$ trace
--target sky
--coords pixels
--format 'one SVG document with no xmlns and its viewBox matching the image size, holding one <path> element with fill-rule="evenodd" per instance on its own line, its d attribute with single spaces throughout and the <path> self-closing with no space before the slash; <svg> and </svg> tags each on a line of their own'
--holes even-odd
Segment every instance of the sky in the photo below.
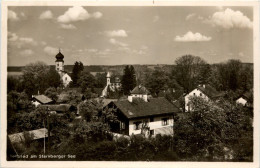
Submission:
<svg viewBox="0 0 260 168">
<path fill-rule="evenodd" d="M 209 63 L 217 63 L 226 61 L 229 59 L 239 59 L 243 62 L 253 63 L 253 7 L 247 7 L 221 6 L 200 7 L 176 6 L 146 7 L 138 6 L 133 7 L 129 6 L 122 7 L 80 6 L 32 6 L 28 7 L 22 6 L 17 7 L 8 7 L 8 66 L 23 66 L 30 63 L 38 61 L 42 61 L 49 65 L 54 65 L 55 61 L 55 56 L 59 51 L 59 47 L 65 58 L 64 57 L 65 65 L 73 65 L 75 61 L 80 61 L 85 65 L 110 65 L 133 64 L 174 64 L 176 58 L 189 54 L 200 57 Z"/>
</svg>

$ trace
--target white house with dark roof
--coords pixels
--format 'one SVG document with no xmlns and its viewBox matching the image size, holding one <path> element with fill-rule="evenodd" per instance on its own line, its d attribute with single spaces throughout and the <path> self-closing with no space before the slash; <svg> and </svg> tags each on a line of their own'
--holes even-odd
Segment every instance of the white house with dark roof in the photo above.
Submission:
<svg viewBox="0 0 260 168">
<path fill-rule="evenodd" d="M 32 95 L 32 101 L 31 99 L 32 103 L 33 104 L 37 107 L 39 105 L 53 104 L 55 102 L 53 100 L 48 97 L 44 95 Z"/>
<path fill-rule="evenodd" d="M 143 101 L 147 101 L 148 97 L 151 98 L 151 95 L 148 89 L 142 85 L 141 84 L 137 86 L 130 92 L 130 96 L 128 97 L 129 99 L 136 98 L 141 98 L 145 100 Z"/>
<path fill-rule="evenodd" d="M 179 109 L 166 99 L 164 98 L 153 98 L 148 99 L 142 98 L 136 98 L 125 100 L 111 101 L 106 107 L 112 108 L 116 108 L 117 111 L 116 114 L 120 122 L 111 126 L 112 132 L 120 133 L 125 135 L 140 134 L 149 135 L 153 136 L 157 134 L 162 134 L 173 135 L 174 113 L 180 112 Z"/>
<path fill-rule="evenodd" d="M 208 101 L 209 100 L 214 100 L 222 96 L 223 94 L 219 92 L 214 88 L 212 86 L 203 84 L 204 85 L 198 85 L 198 87 L 197 87 L 187 94 L 186 94 L 184 98 L 185 98 L 185 111 L 188 112 L 186 111 L 191 111 L 192 109 L 190 105 L 190 98 L 195 96 L 204 98 L 204 99 Z"/>
<path fill-rule="evenodd" d="M 249 91 L 241 95 L 236 98 L 236 103 L 238 104 L 242 104 L 244 106 L 248 106 L 248 107 L 252 106 L 253 103 L 251 99 L 254 99 L 252 98 L 253 96 L 253 92 L 251 91 Z"/>
</svg>

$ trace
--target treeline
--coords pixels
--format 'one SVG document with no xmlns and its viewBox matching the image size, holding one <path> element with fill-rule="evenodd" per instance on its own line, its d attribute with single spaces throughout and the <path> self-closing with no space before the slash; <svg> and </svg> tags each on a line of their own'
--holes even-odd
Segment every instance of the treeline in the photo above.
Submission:
<svg viewBox="0 0 260 168">
<path fill-rule="evenodd" d="M 219 91 L 232 92 L 239 94 L 252 90 L 253 86 L 253 67 L 250 65 L 245 65 L 239 60 L 235 60 L 231 59 L 226 62 L 219 64 L 210 65 L 204 60 L 199 57 L 190 55 L 186 55 L 176 59 L 175 62 L 176 65 L 173 68 L 170 73 L 166 71 L 161 69 L 157 69 L 149 73 L 145 73 L 137 80 L 144 83 L 154 96 L 158 96 L 159 92 L 168 88 L 174 88 L 178 90 L 183 90 L 184 93 L 188 93 L 200 84 L 209 84 L 214 87 Z"/>
</svg>

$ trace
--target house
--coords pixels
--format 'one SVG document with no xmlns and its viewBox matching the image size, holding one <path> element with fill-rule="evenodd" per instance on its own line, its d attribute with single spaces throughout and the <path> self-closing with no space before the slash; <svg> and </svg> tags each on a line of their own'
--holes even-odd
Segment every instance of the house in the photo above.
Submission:
<svg viewBox="0 0 260 168">
<path fill-rule="evenodd" d="M 168 99 L 174 101 L 172 100 L 177 100 L 181 97 L 182 97 L 184 92 L 182 91 L 184 90 L 178 89 L 180 90 L 173 88 L 168 88 L 168 89 L 160 91 L 158 94 L 158 97 L 166 97 Z"/>
<path fill-rule="evenodd" d="M 173 135 L 174 113 L 178 113 L 179 109 L 166 99 L 164 98 L 153 98 L 147 99 L 146 95 L 141 98 L 130 96 L 128 96 L 128 99 L 124 100 L 113 101 L 108 104 L 107 107 L 116 109 L 116 113 L 119 123 L 111 125 L 111 131 L 117 133 L 126 135 L 139 134 L 143 134 L 147 136 L 149 135 L 153 136 L 157 134 L 162 134 Z"/>
<path fill-rule="evenodd" d="M 120 91 L 121 91 L 122 86 L 121 81 L 119 77 L 116 77 L 112 79 L 111 76 L 110 72 L 108 72 L 106 76 L 107 82 L 106 86 L 105 87 L 102 92 L 101 97 L 116 97 L 111 95 L 115 95 L 113 94 L 117 93 Z"/>
<path fill-rule="evenodd" d="M 185 102 L 185 111 L 188 112 L 186 111 L 190 111 L 192 110 L 189 101 L 190 103 L 190 98 L 195 96 L 204 98 L 204 99 L 208 101 L 209 100 L 214 100 L 218 99 L 218 98 L 223 96 L 224 95 L 220 92 L 219 92 L 213 87 L 207 84 L 208 85 L 204 84 L 203 85 L 199 85 L 194 89 L 190 92 L 184 96 Z"/>
<path fill-rule="evenodd" d="M 252 91 L 247 91 L 249 92 L 246 92 L 238 97 L 236 100 L 237 105 L 238 104 L 242 104 L 243 106 L 247 106 L 248 107 L 252 106 L 252 102 L 253 96 Z"/>
<path fill-rule="evenodd" d="M 64 87 L 67 87 L 72 80 L 71 78 L 65 70 L 64 72 L 64 56 L 60 51 L 59 49 L 59 53 L 56 55 L 56 59 L 55 63 L 56 67 L 55 68 L 57 72 L 58 72 L 60 76 Z"/>
<path fill-rule="evenodd" d="M 52 104 L 55 102 L 53 100 L 48 97 L 44 95 L 32 95 L 32 101 L 31 99 L 32 103 L 32 105 L 33 103 L 36 107 L 41 104 L 41 105 L 48 104 Z"/>
<path fill-rule="evenodd" d="M 144 87 L 144 86 L 140 84 L 141 85 L 136 86 L 130 93 L 130 94 L 132 97 L 133 98 L 139 98 L 148 99 L 148 97 L 150 98 L 152 97 L 149 90 Z"/>
<path fill-rule="evenodd" d="M 54 105 L 41 105 L 44 107 L 48 108 L 49 111 L 51 111 L 55 112 L 59 114 L 62 114 L 68 112 L 75 112 L 76 114 L 77 108 L 75 106 L 68 104 L 62 104 L 56 105 L 56 104 Z"/>
</svg>

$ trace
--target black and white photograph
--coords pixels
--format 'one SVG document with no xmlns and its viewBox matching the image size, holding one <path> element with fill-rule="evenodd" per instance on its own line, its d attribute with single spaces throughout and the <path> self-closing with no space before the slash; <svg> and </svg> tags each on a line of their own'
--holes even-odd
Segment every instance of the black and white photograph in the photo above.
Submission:
<svg viewBox="0 0 260 168">
<path fill-rule="evenodd" d="M 140 3 L 128 4 L 103 5 L 92 3 L 46 3 L 6 3 L 2 9 L 2 18 L 6 21 L 2 26 L 2 34 L 1 91 L 1 126 L 2 152 L 1 160 L 8 164 L 18 164 L 28 161 L 40 161 L 52 163 L 59 161 L 73 161 L 76 165 L 77 161 L 118 163 L 125 167 L 124 163 L 166 163 L 170 165 L 176 163 L 199 163 L 203 162 L 216 163 L 245 163 L 244 167 L 255 166 L 259 158 L 259 138 L 257 125 L 255 105 L 256 90 L 259 97 L 259 74 L 256 68 L 257 58 L 259 63 L 258 43 L 259 35 L 259 4 L 253 2 L 205 4 L 201 3 L 163 5 L 156 5 L 157 1 L 151 1 L 147 6 Z M 63 162 L 65 168 L 67 162 Z"/>
</svg>

